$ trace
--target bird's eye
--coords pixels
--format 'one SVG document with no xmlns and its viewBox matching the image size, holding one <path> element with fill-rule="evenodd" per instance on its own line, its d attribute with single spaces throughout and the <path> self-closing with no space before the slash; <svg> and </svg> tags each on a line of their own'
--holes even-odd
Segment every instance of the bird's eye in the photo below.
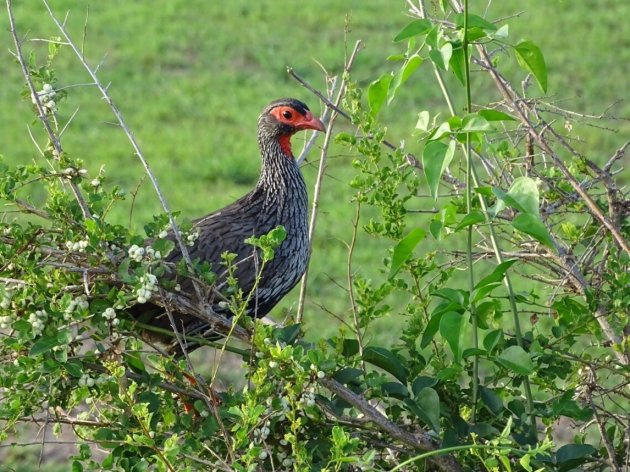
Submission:
<svg viewBox="0 0 630 472">
<path fill-rule="evenodd" d="M 292 118 L 293 116 L 290 110 L 284 110 L 282 114 L 283 117 L 288 120 Z"/>
</svg>

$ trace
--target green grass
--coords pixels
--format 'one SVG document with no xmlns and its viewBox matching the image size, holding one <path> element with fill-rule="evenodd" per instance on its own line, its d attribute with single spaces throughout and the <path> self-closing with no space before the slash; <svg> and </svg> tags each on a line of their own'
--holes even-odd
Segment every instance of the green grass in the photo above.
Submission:
<svg viewBox="0 0 630 472">
<path fill-rule="evenodd" d="M 256 119 L 260 109 L 273 98 L 293 95 L 319 109 L 316 99 L 285 74 L 289 65 L 317 87 L 325 85 L 317 60 L 332 73 L 340 72 L 346 53 L 359 38 L 367 45 L 355 65 L 354 77 L 363 85 L 396 66 L 384 59 L 404 46 L 391 43 L 391 38 L 409 20 L 402 13 L 405 1 L 325 1 L 309 4 L 288 0 L 275 2 L 174 0 L 166 2 L 96 2 L 90 6 L 85 48 L 86 56 L 93 65 L 104 59 L 101 75 L 138 139 L 172 208 L 194 218 L 232 201 L 247 191 L 256 181 L 259 163 L 255 137 Z M 550 73 L 549 94 L 567 107 L 596 115 L 625 94 L 626 64 L 630 61 L 627 35 L 614 25 L 630 13 L 630 5 L 620 1 L 608 1 L 605 8 L 572 3 L 531 0 L 527 2 L 494 2 L 488 18 L 496 19 L 522 9 L 523 15 L 510 22 L 511 42 L 527 36 L 537 42 L 544 51 Z M 316 302 L 337 308 L 343 306 L 344 291 L 330 280 L 345 284 L 346 243 L 350 238 L 353 215 L 352 192 L 347 183 L 353 174 L 346 149 L 333 147 L 322 197 L 322 209 L 312 262 L 311 295 Z M 128 143 L 93 87 L 72 88 L 59 113 L 63 123 L 78 106 L 80 111 L 63 139 L 65 150 L 82 159 L 93 174 L 103 163 L 112 182 L 132 192 L 141 180 L 142 170 Z M 10 162 L 40 160 L 27 134 L 26 124 L 34 122 L 29 104 L 18 97 L 23 83 L 18 66 L 4 53 L 0 94 L 0 150 Z M 383 114 L 391 142 L 405 140 L 411 153 L 421 150 L 410 135 L 418 111 L 446 112 L 428 64 L 412 77 L 401 95 Z M 15 13 L 21 35 L 42 39 L 58 33 L 39 2 L 16 2 Z M 578 126 L 583 152 L 602 162 L 624 141 L 622 136 Z M 384 254 L 383 245 L 361 234 L 354 267 L 358 271 L 373 273 Z M 146 180 L 140 187 L 131 218 L 139 232 L 139 224 L 161 210 L 153 190 Z M 61 86 L 89 82 L 86 74 L 69 51 L 63 50 L 56 64 Z M 86 9 L 71 1 L 57 1 L 54 8 L 62 18 L 69 8 L 68 26 L 77 41 L 82 38 Z M 522 73 L 504 53 L 498 57 L 510 77 L 522 79 Z M 475 93 L 481 98 L 492 91 L 490 83 L 475 76 Z M 131 198 L 112 215 L 124 223 L 130 218 Z M 323 313 L 310 305 L 312 326 L 316 328 Z M 3 51 L 12 48 L 9 32 L 5 30 L 0 38 Z M 313 183 L 317 166 L 309 165 L 303 169 L 308 181 Z M 629 117 L 629 104 L 623 102 L 612 111 Z M 46 48 L 40 43 L 28 43 L 43 57 Z M 431 208 L 429 199 L 411 203 L 419 208 Z M 295 295 L 284 302 L 284 307 L 292 307 L 296 300 Z M 345 40 L 345 17 L 350 18 L 350 30 Z M 628 134 L 628 122 L 620 122 L 621 130 Z M 42 140 L 37 123 L 34 132 Z"/>
</svg>

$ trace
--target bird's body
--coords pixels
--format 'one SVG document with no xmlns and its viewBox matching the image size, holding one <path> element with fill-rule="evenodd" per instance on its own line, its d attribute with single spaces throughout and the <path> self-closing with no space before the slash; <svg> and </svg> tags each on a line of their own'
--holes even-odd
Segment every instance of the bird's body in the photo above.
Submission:
<svg viewBox="0 0 630 472">
<path fill-rule="evenodd" d="M 194 228 L 199 237 L 189 249 L 190 258 L 210 263 L 217 277 L 215 288 L 219 293 L 226 290 L 226 269 L 221 256 L 227 252 L 236 254 L 233 264 L 238 285 L 246 295 L 251 294 L 248 315 L 258 317 L 265 316 L 295 285 L 306 270 L 309 254 L 307 219 L 307 192 L 305 182 L 290 149 L 290 137 L 296 132 L 303 129 L 324 130 L 323 123 L 315 118 L 304 104 L 294 99 L 282 99 L 273 102 L 264 109 L 258 120 L 258 139 L 262 160 L 261 174 L 257 184 L 253 190 L 233 203 L 194 222 Z M 284 241 L 276 248 L 274 258 L 262 267 L 260 256 L 256 249 L 245 241 L 252 236 L 259 237 L 279 226 L 283 226 L 287 232 Z M 133 314 L 145 323 L 162 328 L 173 329 L 168 316 L 151 303 L 134 306 Z M 212 336 L 207 327 L 201 320 L 189 314 L 173 313 L 174 320 L 179 332 L 186 336 Z M 231 316 L 219 301 L 210 300 L 214 310 Z M 168 262 L 176 262 L 183 256 L 177 247 L 168 257 Z M 181 290 L 192 292 L 193 288 L 190 279 L 181 282 Z"/>
</svg>

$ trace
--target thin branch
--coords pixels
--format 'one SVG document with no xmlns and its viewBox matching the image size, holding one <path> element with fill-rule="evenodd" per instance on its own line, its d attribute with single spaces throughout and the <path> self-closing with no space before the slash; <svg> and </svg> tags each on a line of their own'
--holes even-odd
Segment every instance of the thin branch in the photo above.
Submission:
<svg viewBox="0 0 630 472">
<path fill-rule="evenodd" d="M 362 43 L 359 39 L 355 45 L 352 53 L 344 69 L 345 73 L 340 86 L 333 108 L 322 148 L 319 167 L 314 191 L 311 216 L 309 227 L 309 252 L 311 252 L 316 225 L 317 217 L 319 210 L 319 199 L 326 167 L 328 151 L 332 136 L 332 131 L 334 127 L 334 123 L 338 114 L 337 110 L 344 96 L 347 84 L 347 74 L 351 69 L 358 53 L 362 47 Z M 302 320 L 304 308 L 307 283 L 309 270 L 308 266 L 301 280 L 300 294 L 296 320 L 298 323 Z"/>
<path fill-rule="evenodd" d="M 346 263 L 347 276 L 348 292 L 353 318 L 353 330 L 358 343 L 359 355 L 361 359 L 361 366 L 364 372 L 366 372 L 366 366 L 363 357 L 364 347 L 357 305 L 354 292 L 354 278 L 352 270 L 352 264 L 357 237 L 361 206 L 360 201 L 357 201 L 355 217 L 353 224 L 352 238 L 348 247 L 347 265 Z"/>
<path fill-rule="evenodd" d="M 381 430 L 388 434 L 393 438 L 409 446 L 422 451 L 433 451 L 438 449 L 438 445 L 426 433 L 421 433 L 413 434 L 400 428 L 399 426 L 392 422 L 365 399 L 351 391 L 335 380 L 325 377 L 318 380 L 318 383 L 336 395 L 356 408 L 361 412 Z M 456 472 L 464 470 L 451 455 L 443 456 L 434 457 L 430 459 L 440 470 L 451 472 Z"/>
<path fill-rule="evenodd" d="M 37 208 L 31 205 L 25 201 L 21 199 L 15 199 L 11 202 L 18 206 L 24 212 L 33 214 L 45 219 L 49 219 L 50 218 L 49 214 L 45 211 Z"/>
<path fill-rule="evenodd" d="M 490 73 L 506 102 L 507 106 L 514 110 L 529 134 L 546 154 L 551 157 L 554 163 L 569 183 L 582 199 L 589 211 L 610 233 L 619 246 L 630 256 L 630 245 L 624 238 L 617 227 L 609 220 L 596 203 L 568 169 L 561 158 L 553 150 L 542 133 L 537 132 L 527 113 L 532 106 L 517 93 L 494 66 L 484 46 L 477 43 L 477 48 L 485 69 Z M 565 148 L 575 151 L 562 137 L 555 133 L 555 137 L 557 137 Z M 542 119 L 541 121 L 542 126 L 546 124 Z"/>
<path fill-rule="evenodd" d="M 47 0 L 42 0 L 50 16 L 89 75 L 100 92 L 102 97 L 112 111 L 132 146 L 136 155 L 140 161 L 155 190 L 161 205 L 169 219 L 169 221 L 183 258 L 190 272 L 193 272 L 193 265 L 187 248 L 183 240 L 177 224 L 155 176 L 150 167 L 133 133 L 126 123 L 125 119 L 120 111 L 113 101 L 106 88 L 101 82 L 97 75 L 96 71 L 92 69 L 85 59 L 82 52 L 73 41 L 65 27 L 58 19 L 52 10 Z M 196 294 L 200 302 L 204 300 L 201 290 L 196 282 L 192 282 Z M 11 0 L 6 0 L 9 5 Z"/>
<path fill-rule="evenodd" d="M 601 417 L 593 400 L 593 391 L 597 389 L 596 373 L 596 369 L 589 366 L 586 372 L 588 379 L 585 388 L 585 395 L 587 403 L 591 406 L 596 424 L 602 441 L 603 442 L 608 455 L 609 465 L 614 472 L 622 472 L 621 467 L 617 464 L 615 450 L 608 437 L 605 426 L 605 420 Z"/>
<path fill-rule="evenodd" d="M 311 149 L 315 145 L 316 140 L 319 136 L 319 132 L 312 132 L 310 137 L 299 156 L 296 160 L 297 164 L 301 166 L 304 162 Z M 332 108 L 326 106 L 320 120 L 327 126 L 329 130 L 330 116 L 332 112 Z M 336 76 L 331 79 L 331 83 L 330 87 L 329 96 L 332 99 L 334 95 L 337 90 L 337 85 L 338 77 Z"/>
<path fill-rule="evenodd" d="M 59 140 L 52 128 L 40 99 L 39 95 L 34 86 L 29 69 L 24 59 L 20 41 L 17 35 L 11 0 L 6 0 L 7 9 L 10 25 L 10 30 L 16 49 L 16 55 L 29 89 L 30 95 L 35 103 L 39 117 L 51 142 L 57 159 L 63 154 L 63 149 Z M 70 180 L 69 185 L 78 203 L 83 215 L 87 219 L 91 219 L 91 214 L 89 208 L 76 184 Z"/>
</svg>

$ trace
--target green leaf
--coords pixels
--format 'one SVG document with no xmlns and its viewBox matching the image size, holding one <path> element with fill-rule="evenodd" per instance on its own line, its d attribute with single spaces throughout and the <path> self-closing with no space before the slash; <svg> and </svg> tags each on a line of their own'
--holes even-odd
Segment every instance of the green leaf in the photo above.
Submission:
<svg viewBox="0 0 630 472">
<path fill-rule="evenodd" d="M 341 132 L 336 134 L 335 138 L 335 142 L 340 143 L 346 143 L 350 145 L 355 145 L 356 143 L 356 137 L 353 135 L 349 133 L 345 132 Z"/>
<path fill-rule="evenodd" d="M 566 444 L 558 449 L 556 453 L 556 463 L 561 464 L 571 461 L 579 459 L 583 459 L 596 453 L 596 449 L 592 446 L 588 444 Z"/>
<path fill-rule="evenodd" d="M 418 129 L 422 131 L 427 132 L 429 131 L 429 124 L 430 117 L 429 112 L 425 110 L 418 113 L 418 120 L 416 124 L 416 129 Z"/>
<path fill-rule="evenodd" d="M 156 251 L 160 251 L 162 258 L 168 256 L 175 247 L 175 243 L 172 240 L 164 238 L 165 239 L 156 239 L 152 244 L 152 248 Z"/>
<path fill-rule="evenodd" d="M 534 365 L 526 351 L 521 346 L 510 346 L 503 351 L 496 359 L 497 362 L 508 369 L 517 374 L 525 376 L 531 374 L 534 369 Z"/>
<path fill-rule="evenodd" d="M 451 43 L 447 42 L 439 49 L 433 49 L 429 51 L 429 56 L 433 63 L 438 67 L 443 70 L 448 70 L 448 67 L 453 54 L 453 47 Z"/>
<path fill-rule="evenodd" d="M 538 187 L 534 179 L 523 176 L 515 179 L 509 189 L 508 194 L 514 201 L 518 202 L 519 205 L 518 209 L 522 212 L 537 216 L 539 215 L 539 194 Z"/>
<path fill-rule="evenodd" d="M 149 391 L 145 391 L 139 393 L 136 401 L 148 404 L 147 405 L 147 408 L 150 413 L 156 413 L 160 409 L 161 405 L 160 397 L 156 393 Z M 203 411 L 203 408 L 198 411 Z M 200 404 L 204 405 L 201 401 Z"/>
<path fill-rule="evenodd" d="M 424 239 L 427 233 L 422 228 L 417 228 L 413 230 L 396 244 L 393 251 L 392 261 L 390 271 L 388 277 L 390 279 L 394 277 L 400 270 L 405 261 L 408 259 L 419 242 Z"/>
<path fill-rule="evenodd" d="M 503 25 L 497 29 L 497 31 L 490 35 L 494 37 L 492 38 L 506 40 L 509 35 L 509 24 L 505 24 Z"/>
<path fill-rule="evenodd" d="M 376 116 L 384 103 L 386 99 L 392 77 L 392 73 L 386 73 L 378 79 L 370 84 L 368 88 L 368 104 L 370 108 L 370 113 L 373 117 Z"/>
<path fill-rule="evenodd" d="M 531 73 L 535 78 L 539 86 L 543 93 L 547 93 L 547 69 L 543 54 L 537 45 L 527 39 L 515 46 L 515 53 L 520 66 Z"/>
<path fill-rule="evenodd" d="M 495 121 L 515 121 L 515 118 L 508 114 L 497 110 L 491 109 L 482 109 L 477 112 L 477 114 L 485 119 L 490 122 Z"/>
<path fill-rule="evenodd" d="M 136 372 L 146 372 L 146 366 L 143 360 L 138 352 L 128 351 L 125 354 L 125 358 L 129 367 Z"/>
<path fill-rule="evenodd" d="M 387 382 L 381 385 L 381 389 L 384 395 L 402 400 L 408 398 L 409 394 L 406 387 L 400 383 L 396 382 Z"/>
<path fill-rule="evenodd" d="M 478 211 L 472 211 L 472 212 L 464 216 L 454 229 L 455 233 L 463 228 L 480 223 L 485 222 L 485 216 L 482 212 Z"/>
<path fill-rule="evenodd" d="M 465 316 L 453 311 L 449 311 L 442 316 L 439 327 L 441 336 L 447 341 L 455 357 L 455 361 L 459 363 L 462 357 L 462 348 L 464 328 L 465 327 L 464 318 Z"/>
<path fill-rule="evenodd" d="M 72 377 L 79 378 L 83 375 L 83 365 L 80 361 L 76 360 L 71 360 L 64 364 L 64 366 L 66 370 Z"/>
<path fill-rule="evenodd" d="M 497 196 L 498 200 L 493 210 L 494 215 L 498 213 L 504 209 L 506 205 L 523 213 L 531 214 L 535 216 L 539 216 L 539 196 L 538 187 L 535 181 L 528 177 L 519 177 L 515 179 L 507 193 L 498 188 L 492 188 L 492 192 Z"/>
<path fill-rule="evenodd" d="M 432 387 L 428 387 L 421 390 L 415 398 L 416 403 L 424 415 L 426 423 L 436 432 L 439 433 L 440 427 L 439 421 L 440 415 L 440 401 L 437 393 Z"/>
<path fill-rule="evenodd" d="M 552 404 L 551 413 L 557 416 L 564 416 L 572 418 L 582 422 L 589 421 L 593 416 L 593 410 L 587 406 L 583 408 L 572 398 L 575 394 L 575 389 L 569 389 L 558 399 Z"/>
<path fill-rule="evenodd" d="M 419 376 L 412 382 L 412 390 L 413 394 L 417 396 L 420 391 L 426 388 L 435 386 L 438 382 L 436 378 L 425 376 Z"/>
<path fill-rule="evenodd" d="M 496 437 L 500 434 L 498 430 L 488 423 L 484 422 L 478 422 L 470 426 L 469 433 L 473 433 L 482 438 L 489 438 Z M 506 459 L 508 463 L 504 470 L 510 471 L 509 464 L 509 460 Z M 500 456 L 497 458 L 501 459 L 505 456 Z M 499 470 L 498 468 L 494 470 Z M 503 463 L 505 464 L 505 460 Z"/>
<path fill-rule="evenodd" d="M 483 132 L 487 131 L 492 130 L 492 127 L 488 121 L 484 118 L 475 113 L 466 115 L 463 119 L 461 132 Z"/>
<path fill-rule="evenodd" d="M 484 330 L 489 329 L 489 321 L 499 313 L 500 313 L 500 303 L 498 299 L 492 299 L 478 304 L 475 308 L 475 317 L 476 315 L 479 328 Z"/>
<path fill-rule="evenodd" d="M 68 344 L 72 341 L 73 337 L 73 335 L 70 329 L 66 328 L 62 329 L 58 329 L 60 330 L 57 332 L 57 342 L 61 345 Z"/>
<path fill-rule="evenodd" d="M 486 355 L 486 351 L 482 349 L 478 348 L 467 348 L 462 351 L 462 358 L 464 359 L 475 356 L 484 356 Z"/>
<path fill-rule="evenodd" d="M 394 37 L 393 42 L 399 42 L 413 36 L 425 34 L 430 31 L 433 26 L 430 20 L 424 19 L 417 19 L 409 23 Z"/>
<path fill-rule="evenodd" d="M 462 47 L 453 48 L 452 55 L 449 64 L 451 70 L 456 77 L 462 85 L 465 85 L 465 57 L 464 52 Z"/>
<path fill-rule="evenodd" d="M 275 328 L 273 332 L 275 337 L 281 341 L 287 344 L 293 344 L 299 336 L 301 332 L 301 326 L 300 322 L 295 324 L 290 325 L 280 328 Z"/>
<path fill-rule="evenodd" d="M 52 336 L 44 336 L 37 340 L 32 346 L 29 352 L 29 356 L 33 357 L 38 355 L 49 351 L 60 344 L 58 340 L 56 335 Z"/>
<path fill-rule="evenodd" d="M 437 220 L 433 220 L 430 222 L 429 229 L 430 233 L 432 234 L 434 238 L 438 241 L 442 239 L 442 230 L 444 226 L 444 225 L 441 221 Z"/>
<path fill-rule="evenodd" d="M 443 313 L 439 312 L 440 313 L 434 313 L 428 323 L 424 330 L 421 342 L 421 348 L 423 349 L 427 347 L 431 342 L 433 338 L 439 329 L 440 323 Z"/>
<path fill-rule="evenodd" d="M 365 347 L 363 354 L 363 360 L 383 369 L 391 374 L 404 384 L 406 384 L 407 373 L 405 368 L 397 357 L 390 351 L 384 348 L 372 346 Z"/>
<path fill-rule="evenodd" d="M 343 384 L 347 384 L 358 378 L 364 374 L 363 370 L 355 368 L 347 367 L 336 372 L 333 376 L 335 380 Z"/>
<path fill-rule="evenodd" d="M 431 295 L 439 297 L 452 303 L 463 310 L 466 303 L 466 292 L 460 289 L 454 289 L 447 287 L 432 291 Z M 447 309 L 442 311 L 444 312 L 453 310 Z M 437 311 L 441 306 L 440 306 L 434 311 Z"/>
<path fill-rule="evenodd" d="M 94 439 L 99 442 L 99 447 L 103 447 L 105 448 L 112 449 L 120 445 L 116 442 L 109 442 L 117 439 L 112 429 L 108 428 L 99 428 L 94 435 Z"/>
<path fill-rule="evenodd" d="M 452 58 L 453 52 L 453 46 L 450 42 L 446 42 L 440 49 L 440 52 L 444 66 L 445 70 L 448 70 L 451 58 Z"/>
<path fill-rule="evenodd" d="M 440 124 L 430 135 L 429 139 L 432 140 L 438 140 L 447 135 L 451 133 L 451 127 L 448 121 Z"/>
<path fill-rule="evenodd" d="M 426 179 L 432 196 L 437 200 L 439 184 L 442 176 L 444 172 L 448 167 L 454 155 L 456 143 L 453 139 L 447 145 L 439 141 L 431 141 L 427 143 L 423 151 L 422 158 L 422 162 Z"/>
<path fill-rule="evenodd" d="M 413 72 L 421 65 L 423 61 L 421 57 L 416 54 L 411 56 L 395 74 L 393 79 L 389 85 L 388 96 L 387 103 L 391 103 L 394 98 L 399 87 L 406 82 Z"/>
<path fill-rule="evenodd" d="M 118 270 L 118 275 L 120 280 L 126 283 L 134 283 L 135 279 L 129 272 L 130 263 L 132 259 L 126 258 L 120 263 Z"/>
<path fill-rule="evenodd" d="M 503 332 L 500 328 L 495 330 L 491 331 L 485 336 L 483 342 L 483 346 L 489 354 L 503 339 Z"/>
<path fill-rule="evenodd" d="M 554 242 L 550 234 L 545 226 L 540 219 L 530 214 L 519 214 L 512 222 L 512 226 L 516 229 L 530 236 L 550 248 L 555 248 Z"/>
<path fill-rule="evenodd" d="M 475 303 L 479 302 L 496 288 L 502 284 L 499 282 L 494 282 L 485 285 L 477 289 L 473 290 L 471 297 L 472 302 Z"/>
<path fill-rule="evenodd" d="M 342 355 L 347 358 L 356 355 L 359 351 L 359 342 L 355 339 L 347 338 L 343 340 Z"/>
<path fill-rule="evenodd" d="M 517 259 L 511 259 L 500 264 L 495 267 L 492 273 L 485 277 L 481 280 L 475 285 L 475 289 L 478 289 L 487 285 L 502 281 L 507 271 L 513 264 L 517 262 Z"/>
<path fill-rule="evenodd" d="M 459 365 L 453 365 L 443 369 L 438 372 L 436 376 L 438 380 L 443 382 L 459 378 L 462 373 L 463 368 Z"/>
<path fill-rule="evenodd" d="M 477 15 L 468 13 L 468 22 L 467 24 L 468 28 L 477 28 L 488 31 L 493 32 L 498 30 L 497 26 L 481 17 Z M 464 27 L 464 13 L 458 13 L 455 17 L 455 23 L 459 29 Z"/>
<path fill-rule="evenodd" d="M 480 389 L 480 395 L 483 402 L 494 415 L 497 416 L 502 412 L 504 408 L 501 397 L 493 390 L 482 386 Z"/>
<path fill-rule="evenodd" d="M 398 54 L 396 54 L 388 56 L 385 60 L 393 62 L 397 61 L 401 61 L 406 59 L 406 54 L 402 53 Z"/>
</svg>

